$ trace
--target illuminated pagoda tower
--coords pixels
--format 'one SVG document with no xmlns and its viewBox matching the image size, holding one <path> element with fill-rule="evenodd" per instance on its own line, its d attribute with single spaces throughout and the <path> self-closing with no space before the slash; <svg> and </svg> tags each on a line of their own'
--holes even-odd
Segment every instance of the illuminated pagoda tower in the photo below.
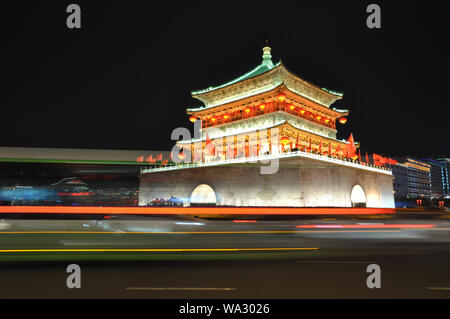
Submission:
<svg viewBox="0 0 450 319">
<path fill-rule="evenodd" d="M 211 204 L 233 206 L 330 206 L 347 207 L 351 206 L 394 207 L 391 171 L 365 163 L 360 163 L 349 157 L 347 150 L 351 145 L 355 150 L 358 146 L 336 138 L 336 121 L 345 124 L 348 111 L 331 107 L 334 102 L 343 98 L 343 94 L 315 86 L 292 73 L 280 62 L 276 64 L 272 63 L 271 48 L 266 46 L 263 50 L 262 63 L 249 72 L 225 84 L 192 92 L 193 97 L 203 102 L 204 106 L 186 109 L 191 121 L 195 123 L 199 131 L 193 139 L 176 142 L 182 151 L 183 163 L 173 166 L 143 169 L 141 176 L 140 205 L 147 205 L 155 198 L 175 196 L 182 199 L 187 204 Z M 277 169 L 272 173 L 262 173 L 261 164 L 263 160 L 276 162 Z"/>
<path fill-rule="evenodd" d="M 204 103 L 204 107 L 186 109 L 192 120 L 201 119 L 202 135 L 201 141 L 195 140 L 190 141 L 194 162 L 198 161 L 207 141 L 206 132 L 215 145 L 222 143 L 226 151 L 219 155 L 225 160 L 229 154 L 234 155 L 229 149 L 234 148 L 235 156 L 248 156 L 273 152 L 271 142 L 272 133 L 279 134 L 279 138 L 276 142 L 280 147 L 280 152 L 289 151 L 295 148 L 342 156 L 346 142 L 336 140 L 336 120 L 346 123 L 347 110 L 341 110 L 329 107 L 337 100 L 342 98 L 344 94 L 321 88 L 307 82 L 288 71 L 281 62 L 274 64 L 271 58 L 271 47 L 263 47 L 262 63 L 254 69 L 235 80 L 219 86 L 192 92 L 192 96 Z M 266 144 L 258 135 L 262 129 L 269 137 Z M 257 135 L 252 144 L 252 133 Z"/>
</svg>

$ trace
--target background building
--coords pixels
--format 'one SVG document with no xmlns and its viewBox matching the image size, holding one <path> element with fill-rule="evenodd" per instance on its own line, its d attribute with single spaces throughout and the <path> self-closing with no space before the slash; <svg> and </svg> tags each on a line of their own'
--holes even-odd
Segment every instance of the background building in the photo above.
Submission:
<svg viewBox="0 0 450 319">
<path fill-rule="evenodd" d="M 445 198 L 448 191 L 448 171 L 447 166 L 450 162 L 443 159 L 423 159 L 419 160 L 409 157 L 398 159 L 398 163 L 388 165 L 392 170 L 394 177 L 394 195 L 396 207 L 416 207 L 420 206 L 433 207 L 442 207 L 446 205 Z"/>
<path fill-rule="evenodd" d="M 449 179 L 450 165 L 450 159 L 448 158 L 438 158 L 437 160 L 442 164 L 443 168 L 443 172 L 442 176 L 443 180 L 443 191 L 444 195 L 446 198 L 450 198 L 450 183 Z"/>
<path fill-rule="evenodd" d="M 427 163 L 423 162 L 410 158 L 406 158 L 403 162 L 403 164 L 401 160 L 400 162 L 407 167 L 407 197 L 412 198 L 431 198 L 431 165 Z"/>
<path fill-rule="evenodd" d="M 443 198 L 445 195 L 444 191 L 445 175 L 446 171 L 444 163 L 440 161 L 432 159 L 421 159 L 421 162 L 428 163 L 430 166 L 431 191 L 431 198 Z"/>
<path fill-rule="evenodd" d="M 400 199 L 406 199 L 408 194 L 408 166 L 404 165 L 400 163 L 395 164 L 397 165 L 389 165 L 389 166 L 392 170 L 392 172 L 394 176 L 393 186 L 394 190 L 394 195 L 396 202 Z"/>
</svg>

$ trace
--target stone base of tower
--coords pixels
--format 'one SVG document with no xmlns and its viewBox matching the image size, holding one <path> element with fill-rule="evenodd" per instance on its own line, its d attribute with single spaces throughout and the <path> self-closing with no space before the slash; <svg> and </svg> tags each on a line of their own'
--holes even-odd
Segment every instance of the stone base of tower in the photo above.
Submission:
<svg viewBox="0 0 450 319">
<path fill-rule="evenodd" d="M 203 197 L 205 204 L 211 204 L 214 199 L 217 206 L 262 206 L 295 207 L 344 207 L 361 206 L 379 208 L 394 208 L 393 183 L 393 176 L 388 174 L 364 170 L 331 163 L 325 163 L 311 159 L 299 158 L 282 158 L 279 163 L 279 169 L 277 173 L 268 175 L 261 174 L 260 164 L 237 164 L 220 166 L 192 168 L 168 171 L 144 173 L 140 175 L 140 192 L 139 205 L 144 206 L 149 205 L 151 201 L 157 198 L 169 198 L 173 196 L 183 200 L 186 205 L 192 203 L 201 204 Z M 357 187 L 360 191 L 359 185 L 362 189 L 365 202 L 361 199 L 355 199 L 359 194 L 352 194 Z"/>
</svg>

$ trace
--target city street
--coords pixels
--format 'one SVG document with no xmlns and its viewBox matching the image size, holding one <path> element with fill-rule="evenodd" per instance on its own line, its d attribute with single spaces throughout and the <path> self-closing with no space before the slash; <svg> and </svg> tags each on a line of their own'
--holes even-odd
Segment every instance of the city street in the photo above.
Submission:
<svg viewBox="0 0 450 319">
<path fill-rule="evenodd" d="M 152 217 L 113 216 L 104 220 L 2 220 L 0 238 L 0 298 L 27 297 L 54 298 L 307 298 L 450 298 L 450 221 L 445 218 L 418 218 L 410 219 L 384 218 L 360 219 L 328 218 L 273 220 L 218 220 L 170 218 L 164 219 Z M 81 289 L 66 288 L 66 266 L 73 263 L 81 267 Z M 378 264 L 381 268 L 381 288 L 368 289 L 366 267 L 371 264 Z"/>
</svg>

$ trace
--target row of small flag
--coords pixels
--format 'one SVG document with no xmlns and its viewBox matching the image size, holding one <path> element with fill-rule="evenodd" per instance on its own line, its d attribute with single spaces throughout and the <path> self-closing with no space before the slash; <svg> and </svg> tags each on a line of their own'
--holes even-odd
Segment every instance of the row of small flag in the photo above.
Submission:
<svg viewBox="0 0 450 319">
<path fill-rule="evenodd" d="M 329 143 L 328 150 L 322 152 L 322 141 L 320 141 L 319 148 L 319 153 L 323 155 L 336 155 L 341 151 L 343 151 L 343 156 L 354 160 L 358 160 L 367 164 L 370 164 L 370 160 L 367 152 L 366 152 L 364 161 L 361 156 L 361 151 L 356 152 L 356 148 L 353 136 L 351 133 L 346 144 L 342 150 L 340 143 L 333 153 L 331 150 L 331 144 Z M 159 161 L 163 166 L 168 165 L 169 159 L 163 160 L 163 156 L 161 152 L 154 158 L 152 154 L 145 158 L 143 155 L 137 157 L 136 162 L 144 163 L 155 164 Z M 372 161 L 374 165 L 379 166 L 385 166 L 386 164 L 390 164 L 394 165 L 398 163 L 396 160 L 373 153 L 372 157 Z M 205 147 L 207 154 L 215 156 L 215 148 L 214 144 L 206 133 L 206 143 Z M 179 154 L 180 159 L 184 159 L 185 156 L 182 148 Z M 311 152 L 312 148 L 311 138 L 310 137 L 309 146 L 306 150 Z M 300 148 L 299 138 L 297 136 L 296 148 Z M 170 159 L 172 159 L 172 155 L 170 153 Z"/>
<path fill-rule="evenodd" d="M 159 153 L 154 159 L 153 155 L 150 155 L 147 157 L 145 159 L 143 155 L 137 157 L 136 162 L 144 163 L 145 162 L 150 164 L 154 164 L 158 162 L 159 162 L 163 165 L 167 165 L 169 160 L 168 159 L 164 160 L 163 159 L 162 153 Z"/>
</svg>

